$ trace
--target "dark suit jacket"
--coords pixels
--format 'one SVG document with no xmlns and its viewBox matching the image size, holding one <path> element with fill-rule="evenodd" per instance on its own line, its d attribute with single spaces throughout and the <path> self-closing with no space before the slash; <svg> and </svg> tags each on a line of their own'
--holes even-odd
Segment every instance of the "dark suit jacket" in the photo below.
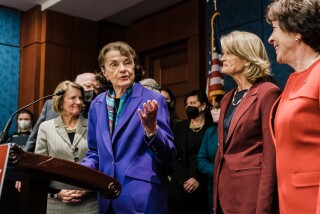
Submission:
<svg viewBox="0 0 320 214">
<path fill-rule="evenodd" d="M 273 213 L 272 209 L 276 185 L 275 156 L 275 150 L 268 124 L 271 107 L 280 94 L 279 88 L 273 84 L 268 82 L 260 82 L 252 85 L 234 113 L 229 129 L 226 141 L 223 140 L 224 133 L 223 123 L 228 106 L 232 100 L 235 89 L 226 94 L 221 102 L 221 111 L 218 129 L 218 137 L 219 145 L 215 161 L 214 184 L 214 203 L 216 212 L 219 200 L 223 205 L 225 213 L 243 213 L 247 214 L 256 213 Z M 227 141 L 228 147 L 225 147 Z"/>
<path fill-rule="evenodd" d="M 190 122 L 189 120 L 183 120 L 185 121 L 178 122 L 175 129 L 173 130 L 175 142 L 174 141 L 177 151 L 178 155 L 175 159 L 171 165 L 173 174 L 172 175 L 173 179 L 177 181 L 178 184 L 182 187 L 184 182 L 190 178 L 191 177 L 195 178 L 196 180 L 201 181 L 204 177 L 204 175 L 198 170 L 197 165 L 196 163 L 191 163 L 187 164 L 188 162 L 187 157 L 188 157 L 186 145 L 187 141 L 187 136 L 189 128 Z M 197 142 L 195 142 L 197 145 L 198 150 L 200 149 L 202 140 L 206 131 L 209 127 L 213 126 L 213 122 L 211 121 L 206 120 L 206 121 L 202 131 L 201 129 L 201 141 Z M 196 157 L 198 153 L 199 152 L 197 152 Z"/>
<path fill-rule="evenodd" d="M 190 120 L 186 120 L 178 122 L 174 130 L 174 134 L 175 144 L 178 154 L 171 165 L 171 174 L 172 178 L 169 184 L 169 199 L 173 206 L 173 213 L 199 213 L 204 214 L 209 213 L 208 197 L 207 190 L 207 177 L 198 169 L 196 159 L 205 133 L 208 128 L 212 127 L 213 123 L 211 118 L 207 118 L 204 126 L 198 134 L 199 134 L 198 142 L 193 142 L 192 148 L 193 147 L 192 151 L 188 150 L 187 139 L 189 130 Z M 200 186 L 192 194 L 188 193 L 183 189 L 183 183 L 190 178 L 195 178 L 199 182 Z"/>
<path fill-rule="evenodd" d="M 59 115 L 53 109 L 52 103 L 52 99 L 46 101 L 42 109 L 42 111 L 37 121 L 37 122 L 33 128 L 31 133 L 26 144 L 24 148 L 25 151 L 30 152 L 34 152 L 39 128 L 40 124 L 44 121 L 50 120 L 55 118 Z"/>
</svg>

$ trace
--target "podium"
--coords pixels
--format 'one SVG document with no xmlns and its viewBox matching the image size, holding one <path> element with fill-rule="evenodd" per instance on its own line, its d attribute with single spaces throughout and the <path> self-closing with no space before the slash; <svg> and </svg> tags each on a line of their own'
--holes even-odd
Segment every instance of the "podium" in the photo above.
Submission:
<svg viewBox="0 0 320 214">
<path fill-rule="evenodd" d="M 14 185 L 15 181 L 21 181 L 22 183 L 20 195 L 20 201 L 19 210 L 15 213 L 36 214 L 46 214 L 47 198 L 49 190 L 49 185 L 51 181 L 56 181 L 78 187 L 77 189 L 82 189 L 99 192 L 104 198 L 114 199 L 120 195 L 121 190 L 121 186 L 117 180 L 100 172 L 70 161 L 65 160 L 23 151 L 20 146 L 14 144 L 10 144 L 8 163 L 5 177 L 4 186 L 0 201 L 0 214 L 13 213 L 8 206 L 8 202 L 14 203 L 12 196 L 12 191 L 16 191 L 12 185 Z"/>
</svg>

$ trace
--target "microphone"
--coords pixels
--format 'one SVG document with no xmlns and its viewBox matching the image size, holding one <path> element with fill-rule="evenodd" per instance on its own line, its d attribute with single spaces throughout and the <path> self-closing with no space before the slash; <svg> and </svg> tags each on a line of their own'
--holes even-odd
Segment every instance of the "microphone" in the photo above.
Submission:
<svg viewBox="0 0 320 214">
<path fill-rule="evenodd" d="M 65 94 L 65 90 L 61 89 L 63 90 L 60 90 L 56 93 L 52 95 L 47 95 L 50 96 L 60 96 L 64 94 Z M 42 99 L 46 98 L 44 97 L 45 98 L 40 98 Z M 35 100 L 35 102 L 36 102 L 36 101 Z"/>
<path fill-rule="evenodd" d="M 40 101 L 49 97 L 56 96 L 60 96 L 64 94 L 65 92 L 65 90 L 59 90 L 58 92 L 54 94 L 48 95 L 37 100 L 27 105 L 20 108 L 13 113 L 8 120 L 6 124 L 4 129 L 0 132 L 0 144 L 4 144 L 7 140 L 8 136 L 8 131 L 10 127 L 14 116 L 20 111 L 27 108 L 32 105 Z"/>
</svg>

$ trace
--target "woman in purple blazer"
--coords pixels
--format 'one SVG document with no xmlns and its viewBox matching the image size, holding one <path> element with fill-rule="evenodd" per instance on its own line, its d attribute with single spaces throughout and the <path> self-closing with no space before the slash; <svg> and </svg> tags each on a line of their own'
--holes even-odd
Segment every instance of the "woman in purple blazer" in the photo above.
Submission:
<svg viewBox="0 0 320 214">
<path fill-rule="evenodd" d="M 277 86 L 270 82 L 270 65 L 268 57 L 263 44 L 259 37 L 251 33 L 245 32 L 235 31 L 221 38 L 221 43 L 224 54 L 221 60 L 223 63 L 222 72 L 232 77 L 237 82 L 237 87 L 226 94 L 221 101 L 221 107 L 220 118 L 218 124 L 218 149 L 215 160 L 214 183 L 214 195 L 215 213 L 221 213 L 262 214 L 275 213 L 274 208 L 276 182 L 275 163 L 275 150 L 269 127 L 269 116 L 272 105 L 280 94 L 280 90 Z"/>
<path fill-rule="evenodd" d="M 105 93 L 100 94 L 91 104 L 89 112 L 88 129 L 88 142 L 89 150 L 82 164 L 91 168 L 96 169 L 118 180 L 122 186 L 122 191 L 119 197 L 113 200 L 108 200 L 99 195 L 99 213 L 117 213 L 121 214 L 132 213 L 151 213 L 160 214 L 167 213 L 167 195 L 164 180 L 166 175 L 162 171 L 163 166 L 171 162 L 176 154 L 169 123 L 166 102 L 162 95 L 145 88 L 134 80 L 138 75 L 135 71 L 136 62 L 137 58 L 134 50 L 127 44 L 123 42 L 115 42 L 108 44 L 101 49 L 99 56 L 99 64 L 101 68 L 102 74 L 106 79 L 109 86 Z"/>
</svg>

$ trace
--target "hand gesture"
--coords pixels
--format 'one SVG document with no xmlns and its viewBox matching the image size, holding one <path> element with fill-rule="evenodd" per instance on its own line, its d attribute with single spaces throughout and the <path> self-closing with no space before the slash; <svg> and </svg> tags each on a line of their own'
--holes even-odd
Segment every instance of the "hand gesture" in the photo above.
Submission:
<svg viewBox="0 0 320 214">
<path fill-rule="evenodd" d="M 157 122 L 156 117 L 157 119 L 158 104 L 156 100 L 151 100 L 153 101 L 148 100 L 147 103 L 143 103 L 144 112 L 143 113 L 141 109 L 138 109 L 138 113 L 140 117 L 141 121 L 147 135 L 147 136 L 151 135 L 157 131 Z"/>
</svg>

